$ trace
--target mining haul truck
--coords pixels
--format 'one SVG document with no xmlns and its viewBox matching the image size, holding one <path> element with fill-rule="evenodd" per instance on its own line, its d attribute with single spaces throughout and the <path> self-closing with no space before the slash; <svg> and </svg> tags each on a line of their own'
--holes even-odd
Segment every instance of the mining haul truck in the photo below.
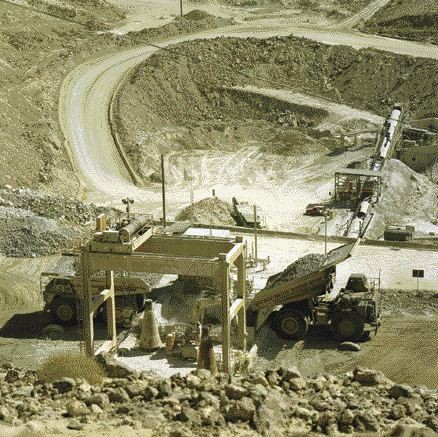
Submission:
<svg viewBox="0 0 438 437">
<path fill-rule="evenodd" d="M 372 332 L 376 332 L 380 322 L 379 300 L 380 284 L 380 279 L 370 279 L 361 273 L 351 275 L 345 287 L 337 293 L 333 292 L 336 272 L 336 265 L 350 257 L 357 241 L 334 249 L 327 254 L 327 258 L 321 267 L 271 287 L 266 288 L 256 293 L 249 306 L 247 321 L 249 337 L 253 339 L 256 332 L 276 308 L 281 307 L 278 312 L 272 314 L 272 326 L 280 338 L 297 340 L 304 338 L 311 324 L 316 325 L 329 326 L 338 340 L 344 341 L 348 340 L 355 341 Z"/>
<path fill-rule="evenodd" d="M 49 311 L 54 322 L 64 326 L 68 326 L 75 325 L 82 317 L 80 313 L 81 309 L 80 300 L 82 293 L 82 280 L 81 276 L 75 275 L 73 276 L 61 275 L 57 273 L 45 272 L 41 274 L 41 287 L 45 304 L 45 309 Z M 116 322 L 118 326 L 127 327 L 130 323 L 133 315 L 143 310 L 146 294 L 150 293 L 150 287 L 143 279 L 132 277 L 114 277 L 116 312 Z M 106 279 L 103 277 L 91 277 L 91 287 L 93 292 L 96 296 L 106 288 Z M 105 322 L 106 314 L 105 308 L 101 308 L 96 312 L 96 317 L 100 318 Z"/>
</svg>

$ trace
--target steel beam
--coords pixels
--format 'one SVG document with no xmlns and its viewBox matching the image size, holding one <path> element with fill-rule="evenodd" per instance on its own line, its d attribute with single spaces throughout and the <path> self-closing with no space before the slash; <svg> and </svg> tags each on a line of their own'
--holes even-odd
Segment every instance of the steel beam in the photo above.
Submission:
<svg viewBox="0 0 438 437">
<path fill-rule="evenodd" d="M 238 338 L 237 338 L 239 347 L 245 352 L 247 348 L 246 306 L 246 299 L 247 295 L 246 290 L 246 244 L 242 250 L 239 257 L 237 259 L 235 264 L 238 270 L 237 275 L 237 297 L 236 301 L 241 299 L 241 303 L 237 304 L 236 308 L 238 319 Z"/>
<path fill-rule="evenodd" d="M 214 277 L 218 274 L 219 268 L 218 261 L 213 259 L 180 257 L 164 255 L 144 253 L 122 254 L 112 254 L 90 253 L 90 261 L 92 269 L 96 271 L 110 269 L 114 271 L 120 271 L 143 272 L 169 274 L 176 274 L 189 276 Z"/>
</svg>

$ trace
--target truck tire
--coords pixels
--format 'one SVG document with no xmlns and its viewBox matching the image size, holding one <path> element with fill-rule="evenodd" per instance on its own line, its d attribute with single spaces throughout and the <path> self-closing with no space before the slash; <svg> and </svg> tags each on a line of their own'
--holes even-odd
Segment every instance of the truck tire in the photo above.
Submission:
<svg viewBox="0 0 438 437">
<path fill-rule="evenodd" d="M 63 326 L 74 326 L 77 322 L 76 304 L 74 300 L 66 298 L 60 297 L 56 297 L 50 305 L 50 310 L 51 316 L 55 323 L 59 324 Z"/>
<path fill-rule="evenodd" d="M 343 341 L 355 341 L 361 338 L 364 333 L 364 322 L 358 314 L 354 312 L 346 313 L 341 315 L 333 321 L 332 325 L 334 333 L 337 339 Z"/>
<path fill-rule="evenodd" d="M 136 295 L 136 298 L 137 312 L 141 312 L 143 311 L 145 307 L 146 295 L 142 294 L 138 294 L 140 295 Z"/>
<path fill-rule="evenodd" d="M 279 337 L 285 339 L 289 339 L 298 340 L 304 338 L 308 330 L 309 322 L 308 318 L 306 315 L 299 311 L 287 309 L 283 309 L 278 312 L 274 320 L 273 327 Z"/>
<path fill-rule="evenodd" d="M 136 296 L 116 296 L 115 303 L 115 307 L 116 324 L 118 327 L 125 328 L 129 327 L 131 319 L 133 314 L 137 314 L 138 309 L 136 300 Z M 102 309 L 99 315 L 99 319 L 106 324 L 107 322 L 107 313 L 106 304 L 102 304 Z"/>
</svg>

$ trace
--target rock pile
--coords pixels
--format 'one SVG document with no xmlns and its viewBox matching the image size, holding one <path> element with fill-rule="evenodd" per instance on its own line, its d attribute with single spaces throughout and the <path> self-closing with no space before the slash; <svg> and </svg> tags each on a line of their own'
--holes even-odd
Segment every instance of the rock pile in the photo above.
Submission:
<svg viewBox="0 0 438 437">
<path fill-rule="evenodd" d="M 285 269 L 281 272 L 271 276 L 269 278 L 266 285 L 266 288 L 270 288 L 293 279 L 304 275 L 318 269 L 322 267 L 325 261 L 325 256 L 320 254 L 308 254 L 291 264 Z"/>
<path fill-rule="evenodd" d="M 0 252 L 8 256 L 21 257 L 31 257 L 55 253 L 72 246 L 75 241 L 89 236 L 94 224 L 95 217 L 103 212 L 113 216 L 117 215 L 117 211 L 58 196 L 53 196 L 29 189 L 13 189 L 9 186 L 0 189 Z"/>
<path fill-rule="evenodd" d="M 236 224 L 231 215 L 232 211 L 232 208 L 230 204 L 217 198 L 205 198 L 181 210 L 176 217 L 176 221 L 192 221 L 196 223 L 218 225 L 234 225 Z"/>
<path fill-rule="evenodd" d="M 378 372 L 364 368 L 357 368 L 352 372 L 343 376 L 321 375 L 315 378 L 303 378 L 297 370 L 284 368 L 232 378 L 222 373 L 214 377 L 207 370 L 198 370 L 184 377 L 177 374 L 165 380 L 150 373 L 128 372 L 124 378 L 106 378 L 101 386 L 92 386 L 83 379 L 66 378 L 50 383 L 39 381 L 34 371 L 26 371 L 5 363 L 0 370 L 0 422 L 17 425 L 30 421 L 37 422 L 64 417 L 68 419 L 67 426 L 73 429 L 85 429 L 89 423 L 109 423 L 115 427 L 124 425 L 155 430 L 162 436 L 194 436 L 221 435 L 221 430 L 248 432 L 244 435 L 294 435 L 298 432 L 309 435 L 363 432 L 389 436 L 398 427 L 422 430 L 426 436 L 438 431 L 437 411 L 438 403 L 438 392 L 424 387 L 413 387 L 394 383 Z"/>
</svg>

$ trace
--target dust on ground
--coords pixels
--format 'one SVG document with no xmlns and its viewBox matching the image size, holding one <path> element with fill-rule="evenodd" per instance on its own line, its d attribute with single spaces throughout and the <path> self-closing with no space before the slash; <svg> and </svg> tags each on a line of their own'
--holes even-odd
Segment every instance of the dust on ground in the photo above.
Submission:
<svg viewBox="0 0 438 437">
<path fill-rule="evenodd" d="M 437 363 L 431 363 L 430 358 L 438 353 L 438 339 L 435 327 L 438 319 L 438 297 L 435 290 L 404 290 L 386 289 L 381 291 L 380 302 L 383 318 L 377 334 L 371 340 L 360 342 L 361 352 L 350 352 L 337 350 L 339 343 L 335 341 L 330 330 L 323 327 L 311 327 L 305 339 L 298 341 L 281 341 L 269 327 L 269 321 L 261 329 L 258 335 L 258 365 L 262 367 L 295 364 L 306 375 L 314 375 L 325 372 L 338 373 L 349 371 L 357 365 L 367 366 L 384 372 L 389 377 L 400 383 L 419 384 L 438 388 Z"/>
<path fill-rule="evenodd" d="M 371 33 L 376 33 L 384 36 L 428 42 L 438 44 L 437 28 L 438 18 L 438 5 L 436 1 L 432 0 L 391 0 L 386 6 L 381 9 L 367 21 L 361 29 Z"/>
<path fill-rule="evenodd" d="M 438 207 L 437 197 L 438 193 L 438 186 L 430 181 L 428 177 L 417 173 L 399 160 L 391 159 L 385 165 L 383 172 L 382 195 L 379 201 L 373 208 L 374 218 L 367 233 L 368 238 L 381 238 L 387 225 L 410 225 L 415 226 L 415 238 L 427 237 L 431 234 L 438 235 L 438 223 L 437 219 Z"/>
</svg>

